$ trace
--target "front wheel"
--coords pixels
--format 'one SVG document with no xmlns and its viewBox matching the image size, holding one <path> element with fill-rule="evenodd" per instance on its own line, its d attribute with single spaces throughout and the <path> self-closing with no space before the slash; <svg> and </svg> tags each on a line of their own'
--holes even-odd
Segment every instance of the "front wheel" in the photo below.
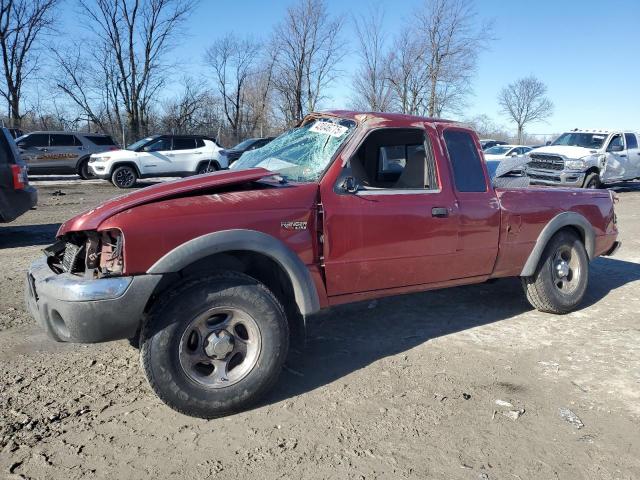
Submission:
<svg viewBox="0 0 640 480">
<path fill-rule="evenodd" d="M 582 300 L 587 287 L 589 270 L 589 260 L 584 246 L 580 238 L 575 234 L 569 231 L 561 231 L 552 237 L 545 249 L 540 259 L 534 275 L 527 277 L 522 277 L 522 284 L 528 300 L 533 307 L 542 312 L 561 314 L 568 313 L 577 307 Z"/>
<path fill-rule="evenodd" d="M 590 189 L 597 189 L 601 188 L 602 185 L 600 177 L 598 173 L 593 172 L 589 174 L 588 174 L 585 179 L 583 184 L 583 188 Z"/>
<path fill-rule="evenodd" d="M 135 185 L 137 178 L 137 173 L 135 169 L 130 166 L 126 165 L 117 167 L 113 172 L 111 176 L 111 181 L 116 187 L 125 189 L 127 188 L 131 188 Z"/>
<path fill-rule="evenodd" d="M 80 179 L 86 180 L 94 178 L 94 176 L 91 172 L 88 166 L 88 159 L 84 159 L 80 164 L 78 168 L 78 175 L 82 178 Z"/>
<path fill-rule="evenodd" d="M 199 418 L 215 418 L 245 409 L 257 401 L 275 384 L 287 355 L 289 342 L 288 325 L 282 305 L 266 287 L 252 278 L 242 274 L 227 272 L 191 281 L 176 289 L 155 307 L 141 331 L 141 360 L 149 384 L 162 401 L 176 411 Z"/>
</svg>

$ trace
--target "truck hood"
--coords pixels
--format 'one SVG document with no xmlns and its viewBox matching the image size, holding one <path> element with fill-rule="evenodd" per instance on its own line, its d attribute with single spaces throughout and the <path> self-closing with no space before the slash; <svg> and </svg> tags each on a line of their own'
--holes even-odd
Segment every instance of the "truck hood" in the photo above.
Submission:
<svg viewBox="0 0 640 480">
<path fill-rule="evenodd" d="M 96 230 L 100 224 L 112 216 L 138 206 L 178 197 L 200 194 L 206 192 L 211 192 L 224 187 L 249 183 L 274 175 L 274 173 L 262 168 L 254 168 L 245 170 L 221 171 L 158 184 L 138 190 L 134 192 L 111 199 L 67 221 L 60 226 L 57 235 L 59 237 L 69 232 L 77 231 Z"/>
<path fill-rule="evenodd" d="M 529 154 L 534 154 L 538 153 L 543 154 L 551 154 L 560 155 L 572 159 L 579 159 L 591 155 L 596 154 L 598 150 L 577 146 L 572 146 L 556 145 L 554 146 L 551 145 L 543 147 L 537 148 L 529 152 Z"/>
</svg>

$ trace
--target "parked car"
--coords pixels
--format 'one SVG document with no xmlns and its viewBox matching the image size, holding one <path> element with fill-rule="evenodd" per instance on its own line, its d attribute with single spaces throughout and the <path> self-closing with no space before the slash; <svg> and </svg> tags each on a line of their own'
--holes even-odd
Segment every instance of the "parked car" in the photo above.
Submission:
<svg viewBox="0 0 640 480">
<path fill-rule="evenodd" d="M 480 141 L 481 149 L 486 150 L 493 147 L 497 145 L 505 145 L 508 143 L 504 141 L 495 140 L 491 139 L 481 139 Z"/>
<path fill-rule="evenodd" d="M 497 171 L 498 165 L 508 159 L 515 157 L 522 156 L 530 151 L 530 147 L 519 145 L 497 145 L 485 150 L 484 151 L 484 157 L 490 174 L 493 175 Z M 523 167 L 526 162 L 522 162 Z"/>
<path fill-rule="evenodd" d="M 226 159 L 220 156 L 221 147 L 217 144 L 214 138 L 196 135 L 154 135 L 140 140 L 130 145 L 124 149 L 100 154 L 92 155 L 89 161 L 89 167 L 93 175 L 98 178 L 110 180 L 114 185 L 120 188 L 133 188 L 138 178 L 163 177 L 176 177 L 213 172 L 227 167 Z"/>
<path fill-rule="evenodd" d="M 58 131 L 54 132 L 36 131 L 19 137 L 16 142 L 22 156 L 27 164 L 29 174 L 78 174 L 83 180 L 91 177 L 87 166 L 90 155 L 94 153 L 112 150 L 119 148 L 109 135 Z"/>
<path fill-rule="evenodd" d="M 529 153 L 530 160 L 527 166 L 527 174 L 533 182 L 540 184 L 579 187 L 597 189 L 608 183 L 640 178 L 640 159 L 639 136 L 635 132 L 614 130 L 583 130 L 575 129 L 559 136 L 551 145 L 538 148 Z"/>
<path fill-rule="evenodd" d="M 142 366 L 153 390 L 168 406 L 188 415 L 210 418 L 238 411 L 257 401 L 274 385 L 291 345 L 299 347 L 307 318 L 325 307 L 391 295 L 482 282 L 492 278 L 520 276 L 528 301 L 541 312 L 566 313 L 578 307 L 586 291 L 591 258 L 612 254 L 619 246 L 612 191 L 568 191 L 557 189 L 495 189 L 491 186 L 475 132 L 457 123 L 404 115 L 334 111 L 314 114 L 264 147 L 245 154 L 230 170 L 157 185 L 106 202 L 63 223 L 57 234 L 57 241 L 29 268 L 26 295 L 29 310 L 51 337 L 62 342 L 97 342 L 134 337 L 139 332 Z"/>
<path fill-rule="evenodd" d="M 230 149 L 221 150 L 220 155 L 226 158 L 228 166 L 230 165 L 241 157 L 243 153 L 260 148 L 267 144 L 275 138 L 273 137 L 267 137 L 265 138 L 251 138 L 243 141 Z"/>
<path fill-rule="evenodd" d="M 21 157 L 10 130 L 6 128 L 0 128 L 0 222 L 4 223 L 12 221 L 27 211 L 36 206 L 37 202 L 37 192 L 35 188 L 29 185 L 27 174 L 27 166 Z"/>
</svg>

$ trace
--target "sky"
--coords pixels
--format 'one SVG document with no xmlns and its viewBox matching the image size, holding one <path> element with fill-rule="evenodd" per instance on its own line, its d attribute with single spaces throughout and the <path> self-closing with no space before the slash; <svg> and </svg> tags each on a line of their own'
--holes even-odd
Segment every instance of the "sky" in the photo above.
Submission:
<svg viewBox="0 0 640 480">
<path fill-rule="evenodd" d="M 548 95 L 555 105 L 553 116 L 546 122 L 531 125 L 527 130 L 531 134 L 551 134 L 574 128 L 628 128 L 640 131 L 640 0 L 534 0 L 476 0 L 475 4 L 479 22 L 493 19 L 495 27 L 490 48 L 479 55 L 477 71 L 472 82 L 473 91 L 462 117 L 469 118 L 484 113 L 506 128 L 515 129 L 500 112 L 496 97 L 501 88 L 519 78 L 533 74 L 548 86 Z M 210 73 L 204 63 L 204 51 L 215 39 L 229 32 L 265 40 L 293 0 L 202 0 L 182 29 L 184 35 L 169 56 L 169 60 L 179 59 L 182 67 L 178 73 L 207 77 Z M 367 9 L 370 2 L 365 0 L 327 0 L 330 13 L 346 17 L 343 39 L 346 55 L 340 67 L 343 74 L 322 105 L 324 109 L 349 107 L 350 75 L 356 68 L 356 45 L 351 17 Z M 406 28 L 410 10 L 422 4 L 422 0 L 379 1 L 385 16 L 385 27 L 389 42 L 393 33 Z M 72 0 L 66 9 L 73 14 Z M 78 18 L 71 14 L 62 18 Z M 78 27 L 74 23 L 67 32 Z"/>
</svg>

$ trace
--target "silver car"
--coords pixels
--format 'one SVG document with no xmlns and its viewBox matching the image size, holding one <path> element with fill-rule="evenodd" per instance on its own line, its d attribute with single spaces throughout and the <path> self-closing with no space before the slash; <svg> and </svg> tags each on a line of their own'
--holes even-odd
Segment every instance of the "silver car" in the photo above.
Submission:
<svg viewBox="0 0 640 480">
<path fill-rule="evenodd" d="M 88 161 L 91 154 L 112 150 L 116 150 L 120 148 L 109 135 L 88 133 L 57 131 L 46 132 L 42 131 L 35 131 L 19 137 L 16 142 L 20 152 L 27 165 L 29 174 L 77 174 L 85 180 L 92 177 L 88 167 Z"/>
</svg>

